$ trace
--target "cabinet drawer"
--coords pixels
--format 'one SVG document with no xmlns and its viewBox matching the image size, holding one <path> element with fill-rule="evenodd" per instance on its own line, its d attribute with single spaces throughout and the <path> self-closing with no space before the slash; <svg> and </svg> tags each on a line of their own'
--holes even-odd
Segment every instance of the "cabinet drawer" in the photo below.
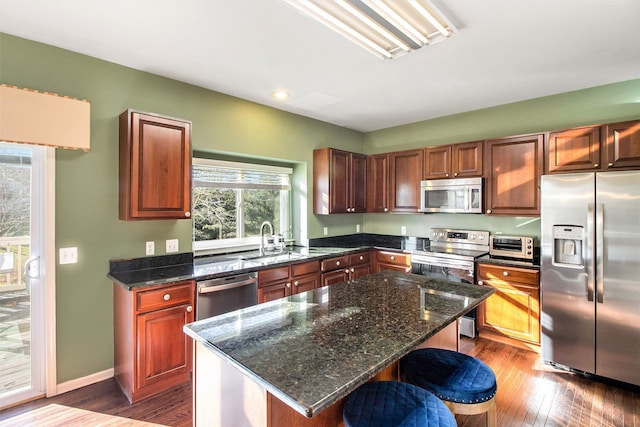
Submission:
<svg viewBox="0 0 640 427">
<path fill-rule="evenodd" d="M 288 280 L 289 276 L 289 265 L 286 266 L 278 267 L 266 270 L 262 270 L 258 271 L 258 286 L 281 280 Z"/>
<path fill-rule="evenodd" d="M 194 293 L 195 291 L 194 284 L 190 282 L 184 284 L 171 286 L 145 291 L 138 292 L 136 296 L 136 311 L 141 312 L 154 310 L 173 306 L 179 304 L 191 303 L 195 297 Z"/>
<path fill-rule="evenodd" d="M 486 264 L 478 264 L 478 280 L 498 280 L 519 282 L 537 286 L 538 284 L 539 272 L 535 270 L 513 267 L 509 267 Z"/>
<path fill-rule="evenodd" d="M 324 272 L 348 267 L 348 261 L 349 259 L 347 255 L 344 256 L 329 258 L 322 261 L 321 266 L 321 270 Z"/>
<path fill-rule="evenodd" d="M 410 254 L 399 253 L 397 252 L 377 251 L 376 256 L 376 260 L 381 263 L 395 264 L 402 265 L 410 265 Z"/>
<path fill-rule="evenodd" d="M 320 263 L 317 259 L 316 261 L 314 261 L 296 264 L 291 264 L 291 272 L 293 277 L 314 273 L 318 273 L 320 268 Z"/>
<path fill-rule="evenodd" d="M 361 252 L 363 253 L 358 253 L 350 255 L 349 258 L 349 265 L 352 266 L 367 264 L 370 262 L 370 253 L 368 252 Z"/>
</svg>

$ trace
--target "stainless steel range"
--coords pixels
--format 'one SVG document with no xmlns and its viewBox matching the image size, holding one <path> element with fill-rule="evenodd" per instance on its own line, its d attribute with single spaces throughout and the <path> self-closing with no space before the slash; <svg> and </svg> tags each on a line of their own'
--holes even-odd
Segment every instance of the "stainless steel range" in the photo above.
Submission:
<svg viewBox="0 0 640 427">
<path fill-rule="evenodd" d="M 460 230 L 444 228 L 431 228 L 430 238 L 418 239 L 416 249 L 412 251 L 412 273 L 440 279 L 463 283 L 475 284 L 475 260 L 480 257 L 489 253 L 489 232 L 477 230 Z M 474 338 L 476 334 L 475 316 L 476 317 L 475 309 L 461 318 L 459 334 Z"/>
</svg>

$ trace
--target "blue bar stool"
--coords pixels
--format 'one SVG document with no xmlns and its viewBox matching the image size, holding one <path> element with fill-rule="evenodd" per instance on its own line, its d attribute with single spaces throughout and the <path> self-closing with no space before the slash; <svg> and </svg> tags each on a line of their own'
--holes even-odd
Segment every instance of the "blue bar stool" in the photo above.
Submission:
<svg viewBox="0 0 640 427">
<path fill-rule="evenodd" d="M 406 381 L 428 390 L 443 400 L 453 414 L 472 415 L 486 413 L 486 425 L 490 427 L 496 427 L 496 413 L 495 396 L 497 389 L 496 377 L 492 370 L 483 362 L 473 357 L 455 351 L 432 348 L 425 348 L 412 351 L 401 360 L 400 367 Z"/>
<path fill-rule="evenodd" d="M 453 427 L 457 425 L 454 416 L 444 403 L 431 393 L 422 388 L 406 383 L 395 381 L 368 382 L 358 388 L 347 397 L 343 412 L 343 419 L 346 427 Z"/>
</svg>

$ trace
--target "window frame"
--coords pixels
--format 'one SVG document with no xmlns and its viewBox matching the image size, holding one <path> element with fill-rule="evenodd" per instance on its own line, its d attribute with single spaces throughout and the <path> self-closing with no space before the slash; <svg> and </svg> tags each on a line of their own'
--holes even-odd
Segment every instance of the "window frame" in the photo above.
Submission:
<svg viewBox="0 0 640 427">
<path fill-rule="evenodd" d="M 292 213 L 293 203 L 292 190 L 293 168 L 287 167 L 219 160 L 199 157 L 193 157 L 193 167 L 192 174 L 193 190 L 201 186 L 196 185 L 196 180 L 193 173 L 196 167 L 200 165 L 243 171 L 253 171 L 280 174 L 287 174 L 289 178 L 289 184 L 287 189 L 280 189 L 280 229 L 273 232 L 283 234 L 286 238 L 292 236 Z M 192 245 L 194 253 L 201 255 L 255 249 L 259 247 L 260 241 L 259 236 L 241 238 L 195 241 L 195 218 L 193 222 Z M 240 193 L 237 195 L 236 224 L 236 229 L 239 234 L 244 232 L 244 209 L 242 204 L 244 189 L 262 189 L 258 187 L 253 188 L 249 185 L 243 184 L 234 190 Z"/>
</svg>

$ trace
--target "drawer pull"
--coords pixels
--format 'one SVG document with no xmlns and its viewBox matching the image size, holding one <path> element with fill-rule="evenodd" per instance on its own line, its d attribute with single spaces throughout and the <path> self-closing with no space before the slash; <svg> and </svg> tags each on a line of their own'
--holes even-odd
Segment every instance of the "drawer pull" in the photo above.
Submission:
<svg viewBox="0 0 640 427">
<path fill-rule="evenodd" d="M 191 312 L 193 311 L 193 308 L 190 304 L 188 307 L 187 305 L 186 311 L 190 313 Z"/>
<path fill-rule="evenodd" d="M 507 271 L 503 271 L 502 275 L 503 273 L 503 277 L 504 275 L 505 277 L 509 276 L 509 272 Z"/>
<path fill-rule="evenodd" d="M 336 261 L 336 265 L 338 266 L 342 263 L 340 261 Z"/>
<path fill-rule="evenodd" d="M 348 267 L 346 270 L 345 268 L 345 273 L 347 273 L 348 274 L 350 270 L 349 269 Z"/>
<path fill-rule="evenodd" d="M 291 288 L 291 283 L 286 283 L 286 287 L 289 288 Z"/>
<path fill-rule="evenodd" d="M 169 293 L 165 294 L 164 293 L 163 300 L 165 301 L 169 301 L 171 297 Z"/>
<path fill-rule="evenodd" d="M 391 256 L 390 258 L 391 260 L 395 260 L 395 256 Z"/>
<path fill-rule="evenodd" d="M 363 260 L 364 258 L 365 257 L 361 255 L 359 258 L 359 260 Z"/>
<path fill-rule="evenodd" d="M 477 283 L 478 285 L 483 286 L 484 284 L 485 283 L 481 280 L 480 279 Z"/>
<path fill-rule="evenodd" d="M 294 287 L 295 285 L 296 287 L 300 284 L 299 283 L 298 281 L 294 281 L 293 285 L 294 283 Z"/>
<path fill-rule="evenodd" d="M 353 269 L 352 267 L 350 270 L 351 273 L 354 273 L 355 271 L 354 267 Z"/>
<path fill-rule="evenodd" d="M 185 217 L 189 218 L 191 215 L 192 214 L 188 211 L 186 212 L 185 213 Z"/>
</svg>

